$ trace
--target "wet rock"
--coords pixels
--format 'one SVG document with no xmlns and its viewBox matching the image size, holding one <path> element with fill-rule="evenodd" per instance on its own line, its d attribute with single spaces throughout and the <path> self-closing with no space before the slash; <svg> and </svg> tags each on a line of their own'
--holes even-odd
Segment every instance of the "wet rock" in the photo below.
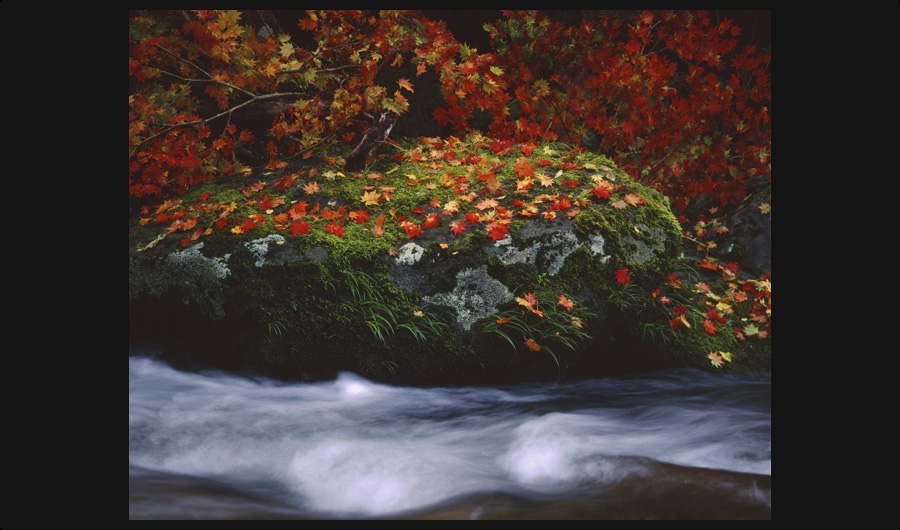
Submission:
<svg viewBox="0 0 900 530">
<path fill-rule="evenodd" d="M 289 166 L 280 171 L 225 178 L 199 186 L 168 211 L 197 217 L 204 227 L 223 217 L 221 205 L 229 205 L 229 223 L 194 242 L 166 232 L 166 224 L 136 220 L 130 228 L 129 271 L 130 320 L 133 337 L 170 344 L 170 350 L 204 364 L 237 366 L 284 378 L 326 377 L 339 371 L 353 371 L 369 378 L 416 383 L 457 382 L 496 378 L 539 378 L 577 369 L 585 348 L 569 347 L 565 355 L 554 353 L 560 344 L 575 345 L 565 334 L 580 338 L 604 333 L 604 305 L 619 269 L 629 269 L 632 282 L 649 292 L 663 280 L 681 251 L 681 229 L 662 195 L 633 182 L 607 159 L 589 153 L 547 149 L 529 156 L 511 146 L 436 141 L 423 147 L 412 143 L 404 163 L 387 158 L 364 173 L 352 174 L 337 157 L 336 166 Z M 495 323 L 512 319 L 522 323 L 517 334 Z M 570 310 L 556 304 L 560 295 L 574 304 Z M 526 161 L 534 171 L 533 177 L 519 173 Z M 260 209 L 277 197 L 284 199 L 276 208 Z M 536 305 L 524 308 L 525 293 L 533 295 Z M 293 232 L 295 222 L 309 223 L 309 229 Z M 456 146 L 462 154 L 447 155 Z M 307 186 L 314 180 L 319 190 Z"/>
</svg>

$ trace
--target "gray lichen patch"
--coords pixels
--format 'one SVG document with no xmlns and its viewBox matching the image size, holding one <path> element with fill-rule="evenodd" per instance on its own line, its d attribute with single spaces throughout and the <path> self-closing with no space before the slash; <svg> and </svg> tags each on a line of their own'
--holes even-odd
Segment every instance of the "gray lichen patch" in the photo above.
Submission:
<svg viewBox="0 0 900 530">
<path fill-rule="evenodd" d="M 517 263 L 526 263 L 553 276 L 557 274 L 562 267 L 567 256 L 576 250 L 580 245 L 577 236 L 572 232 L 571 225 L 562 225 L 555 231 L 536 229 L 533 224 L 529 224 L 519 233 L 531 243 L 526 248 L 520 249 L 512 245 L 512 239 L 508 236 L 494 243 L 493 251 L 504 265 L 509 265 Z"/>
<path fill-rule="evenodd" d="M 448 306 L 455 310 L 457 322 L 468 332 L 474 322 L 496 311 L 496 306 L 512 300 L 513 296 L 507 287 L 489 275 L 486 266 L 482 266 L 476 269 L 471 268 L 460 271 L 456 276 L 457 282 L 456 287 L 450 292 L 423 297 L 423 301 L 433 304 Z"/>
<path fill-rule="evenodd" d="M 415 243 L 411 242 L 401 246 L 398 250 L 398 254 L 395 259 L 396 263 L 403 265 L 410 265 L 414 264 L 420 260 L 425 249 Z"/>
<path fill-rule="evenodd" d="M 245 246 L 256 259 L 255 266 L 260 267 L 267 263 L 278 265 L 282 265 L 299 261 L 301 258 L 295 249 L 290 245 L 285 244 L 285 238 L 277 234 L 273 234 L 265 237 L 244 243 Z"/>
<path fill-rule="evenodd" d="M 594 255 L 599 255 L 604 256 L 600 259 L 601 263 L 606 263 L 610 258 L 610 256 L 605 254 L 604 251 L 605 240 L 603 236 L 599 234 L 590 234 L 588 237 L 590 241 L 589 250 Z"/>
<path fill-rule="evenodd" d="M 129 291 L 130 299 L 135 299 L 146 290 L 153 297 L 161 296 L 171 288 L 178 286 L 185 304 L 196 303 L 203 314 L 212 320 L 221 320 L 225 315 L 222 305 L 225 298 L 221 282 L 231 273 L 226 264 L 231 254 L 222 257 L 208 258 L 199 251 L 203 246 L 202 242 L 188 249 L 172 252 L 164 258 L 141 259 L 133 255 L 129 257 Z"/>
</svg>

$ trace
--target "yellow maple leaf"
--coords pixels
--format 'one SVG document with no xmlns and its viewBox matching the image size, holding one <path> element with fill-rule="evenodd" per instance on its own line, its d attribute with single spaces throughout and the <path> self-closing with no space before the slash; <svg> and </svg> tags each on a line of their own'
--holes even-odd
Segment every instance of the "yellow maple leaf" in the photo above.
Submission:
<svg viewBox="0 0 900 530">
<path fill-rule="evenodd" d="M 760 204 L 759 209 L 762 214 L 764 214 L 768 213 L 771 209 L 771 206 L 767 203 L 765 203 L 761 205 Z"/>
<path fill-rule="evenodd" d="M 532 183 L 532 179 L 528 178 L 524 179 L 522 179 L 517 181 L 517 191 L 524 191 L 530 188 L 530 187 Z"/>
<path fill-rule="evenodd" d="M 361 197 L 361 201 L 367 206 L 377 205 L 381 194 L 379 194 L 373 190 L 372 191 L 368 191 L 364 193 Z"/>
</svg>

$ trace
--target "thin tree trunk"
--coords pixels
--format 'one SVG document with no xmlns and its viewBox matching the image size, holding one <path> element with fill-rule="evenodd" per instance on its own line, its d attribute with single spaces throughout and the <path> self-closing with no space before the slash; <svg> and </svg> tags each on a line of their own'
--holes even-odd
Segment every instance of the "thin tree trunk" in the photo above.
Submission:
<svg viewBox="0 0 900 530">
<path fill-rule="evenodd" d="M 398 117 L 397 114 L 391 111 L 382 112 L 377 123 L 366 132 L 361 141 L 347 158 L 345 168 L 350 171 L 360 171 L 365 165 L 366 160 L 373 151 L 387 139 Z"/>
</svg>

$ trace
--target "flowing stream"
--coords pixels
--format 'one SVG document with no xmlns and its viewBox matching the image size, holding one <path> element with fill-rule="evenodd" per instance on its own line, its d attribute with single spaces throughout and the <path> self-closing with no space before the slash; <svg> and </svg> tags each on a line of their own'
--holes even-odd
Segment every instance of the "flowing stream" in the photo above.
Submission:
<svg viewBox="0 0 900 530">
<path fill-rule="evenodd" d="M 129 514 L 132 519 L 319 519 L 323 518 L 502 519 L 718 519 L 771 517 L 771 376 L 733 376 L 683 369 L 634 376 L 548 384 L 526 384 L 500 387 L 416 388 L 377 384 L 346 372 L 331 382 L 289 383 L 210 372 L 180 372 L 149 356 L 132 355 L 129 361 Z"/>
</svg>

